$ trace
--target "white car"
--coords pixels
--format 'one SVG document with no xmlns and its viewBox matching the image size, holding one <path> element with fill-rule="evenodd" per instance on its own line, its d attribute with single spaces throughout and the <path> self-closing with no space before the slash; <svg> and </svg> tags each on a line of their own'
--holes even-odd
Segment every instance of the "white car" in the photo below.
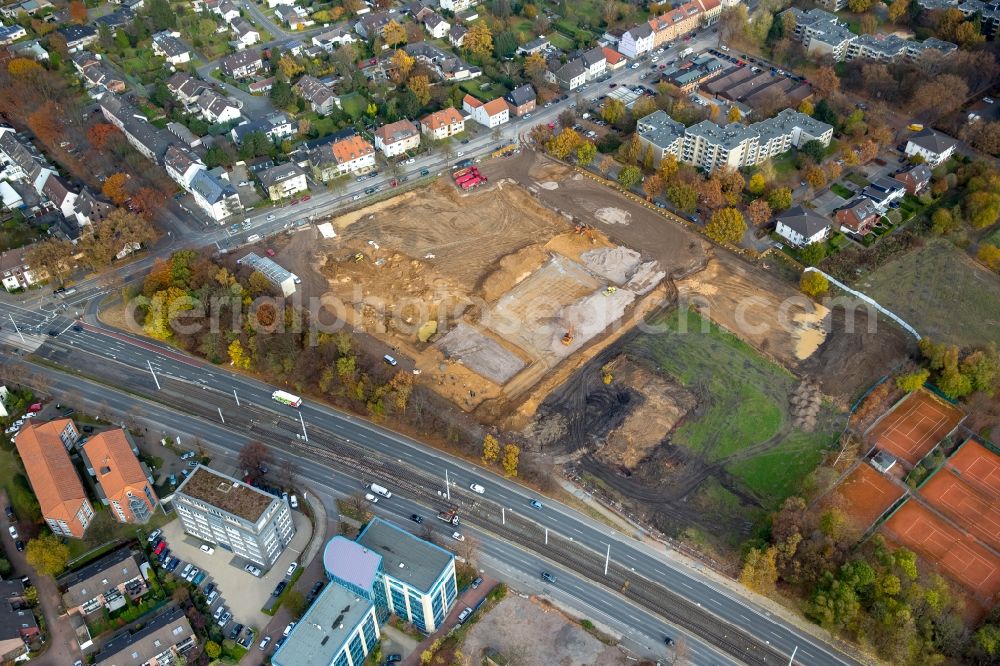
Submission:
<svg viewBox="0 0 1000 666">
<path fill-rule="evenodd" d="M 215 554 L 214 553 L 214 548 L 212 547 L 207 544 L 203 544 L 200 548 L 201 551 L 209 555 Z"/>
<path fill-rule="evenodd" d="M 283 632 L 283 637 L 287 637 L 296 624 L 296 622 L 292 621 L 286 627 Z"/>
<path fill-rule="evenodd" d="M 240 181 L 238 184 L 239 187 L 244 187 L 249 185 L 249 181 L 243 180 L 245 181 Z"/>
<path fill-rule="evenodd" d="M 194 567 L 185 577 L 186 582 L 191 582 L 200 572 L 200 568 Z"/>
<path fill-rule="evenodd" d="M 265 650 L 271 641 L 271 636 L 266 636 L 259 642 L 259 648 L 261 651 Z"/>
<path fill-rule="evenodd" d="M 290 497 L 289 502 L 292 509 L 297 509 L 298 507 L 298 500 L 296 495 L 292 494 Z"/>
<path fill-rule="evenodd" d="M 459 541 L 465 541 L 465 536 L 460 533 L 456 531 L 457 532 L 453 532 L 451 536 L 454 540 Z"/>
<path fill-rule="evenodd" d="M 378 499 L 374 494 L 370 493 L 366 493 L 365 495 L 365 499 L 371 503 L 377 503 Z"/>
<path fill-rule="evenodd" d="M 409 165 L 415 163 L 415 158 L 410 158 L 405 161 L 405 164 Z"/>
<path fill-rule="evenodd" d="M 286 572 L 286 576 L 287 576 L 291 577 L 298 567 L 298 563 L 294 560 L 289 566 Z"/>
<path fill-rule="evenodd" d="M 470 484 L 470 490 L 479 494 L 485 494 L 485 487 L 477 483 Z"/>
<path fill-rule="evenodd" d="M 275 215 L 273 214 L 271 214 L 266 217 L 266 221 L 272 221 L 275 219 Z"/>
<path fill-rule="evenodd" d="M 465 156 L 463 155 L 465 154 L 463 151 L 459 151 L 455 154 L 459 157 Z"/>
<path fill-rule="evenodd" d="M 15 526 L 12 525 L 8 527 L 8 531 L 12 539 L 17 539 L 19 535 L 15 527 Z"/>
</svg>

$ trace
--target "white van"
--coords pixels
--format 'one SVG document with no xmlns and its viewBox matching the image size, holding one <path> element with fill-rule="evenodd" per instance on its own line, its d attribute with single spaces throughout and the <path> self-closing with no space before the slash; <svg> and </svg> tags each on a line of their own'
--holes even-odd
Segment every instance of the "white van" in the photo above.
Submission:
<svg viewBox="0 0 1000 666">
<path fill-rule="evenodd" d="M 392 493 L 388 489 L 377 484 L 372 483 L 368 488 L 374 493 L 388 499 L 392 497 Z"/>
<path fill-rule="evenodd" d="M 485 494 L 485 488 L 481 485 L 477 483 L 470 484 L 470 489 L 478 494 Z"/>
<path fill-rule="evenodd" d="M 393 356 L 386 354 L 388 355 L 384 355 L 383 360 L 391 366 L 395 366 L 397 365 L 397 361 Z"/>
<path fill-rule="evenodd" d="M 253 234 L 247 237 L 247 242 L 250 243 L 255 243 L 261 240 L 261 236 L 257 234 Z"/>
</svg>

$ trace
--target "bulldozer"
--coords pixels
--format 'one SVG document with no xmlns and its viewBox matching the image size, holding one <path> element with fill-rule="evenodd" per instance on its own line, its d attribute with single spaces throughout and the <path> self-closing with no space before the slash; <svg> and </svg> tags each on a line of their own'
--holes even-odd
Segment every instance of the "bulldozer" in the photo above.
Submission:
<svg viewBox="0 0 1000 666">
<path fill-rule="evenodd" d="M 585 236 L 590 239 L 591 243 L 594 244 L 596 243 L 596 239 L 594 235 L 594 229 L 589 225 L 580 223 L 574 226 L 574 234 Z"/>
<path fill-rule="evenodd" d="M 574 338 L 574 328 L 572 324 L 571 324 L 566 332 L 561 339 L 562 344 L 568 346 L 573 342 Z"/>
</svg>

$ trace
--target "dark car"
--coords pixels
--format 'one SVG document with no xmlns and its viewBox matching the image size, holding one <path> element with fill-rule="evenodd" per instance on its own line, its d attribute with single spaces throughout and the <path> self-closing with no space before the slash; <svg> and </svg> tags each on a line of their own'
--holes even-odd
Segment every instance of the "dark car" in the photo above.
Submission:
<svg viewBox="0 0 1000 666">
<path fill-rule="evenodd" d="M 241 624 L 237 624 L 230 630 L 229 637 L 231 640 L 235 640 L 239 636 L 245 626 Z"/>
<path fill-rule="evenodd" d="M 277 585 L 272 593 L 272 596 L 276 597 L 280 596 L 282 592 L 283 592 L 287 585 L 287 581 L 280 581 Z"/>
<path fill-rule="evenodd" d="M 62 411 L 62 416 L 66 417 L 70 416 L 76 412 L 75 408 L 70 407 Z"/>
<path fill-rule="evenodd" d="M 78 324 L 76 324 L 72 326 L 72 330 L 75 332 L 83 332 L 84 330 L 82 326 Z"/>
<path fill-rule="evenodd" d="M 478 587 L 482 584 L 483 580 L 481 577 L 477 577 L 472 583 L 472 589 L 478 589 Z"/>
<path fill-rule="evenodd" d="M 17 540 L 15 544 L 17 550 L 19 551 L 23 551 L 25 547 L 25 544 L 23 540 Z"/>
<path fill-rule="evenodd" d="M 59 333 L 58 331 L 54 329 L 50 329 L 47 334 L 51 337 L 56 337 L 60 334 Z"/>
<path fill-rule="evenodd" d="M 204 588 L 203 592 L 206 596 L 209 595 L 214 591 L 215 587 L 214 583 L 208 583 Z"/>
<path fill-rule="evenodd" d="M 549 572 L 544 572 L 544 570 L 541 574 L 542 579 L 549 583 L 555 583 L 556 579 L 554 575 Z"/>
<path fill-rule="evenodd" d="M 322 589 L 324 584 L 323 581 L 319 581 L 314 584 L 309 593 L 312 597 L 319 593 Z"/>
<path fill-rule="evenodd" d="M 664 642 L 666 646 L 671 646 L 674 644 L 674 640 L 670 637 L 669 636 L 664 638 Z"/>
<path fill-rule="evenodd" d="M 427 169 L 422 169 L 419 175 L 421 176 L 425 176 L 429 175 L 430 171 Z"/>
<path fill-rule="evenodd" d="M 390 654 L 386 656 L 385 662 L 386 664 L 395 663 L 402 661 L 402 655 L 393 653 L 395 654 Z"/>
<path fill-rule="evenodd" d="M 423 520 L 423 519 L 420 515 L 416 514 L 412 514 L 410 518 L 412 521 L 418 524 L 422 524 Z"/>
<path fill-rule="evenodd" d="M 90 425 L 85 425 L 81 428 L 84 433 L 91 433 L 94 431 L 94 427 Z"/>
<path fill-rule="evenodd" d="M 7 519 L 12 521 L 15 520 L 15 515 L 11 505 L 9 505 L 5 507 L 5 511 Z"/>
</svg>

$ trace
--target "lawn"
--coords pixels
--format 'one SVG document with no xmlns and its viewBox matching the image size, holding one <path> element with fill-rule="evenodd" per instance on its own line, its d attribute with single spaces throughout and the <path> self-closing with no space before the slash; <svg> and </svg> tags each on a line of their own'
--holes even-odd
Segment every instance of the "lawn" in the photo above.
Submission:
<svg viewBox="0 0 1000 666">
<path fill-rule="evenodd" d="M 341 97 L 342 110 L 354 120 L 355 120 L 365 113 L 369 101 L 358 93 L 352 93 Z"/>
<path fill-rule="evenodd" d="M 797 491 L 802 480 L 820 461 L 823 450 L 837 440 L 836 414 L 829 406 L 821 410 L 813 433 L 793 428 L 787 409 L 790 394 L 797 384 L 796 378 L 783 368 L 767 359 L 736 336 L 712 324 L 695 313 L 674 311 L 653 323 L 662 325 L 662 333 L 640 336 L 626 350 L 630 357 L 655 364 L 658 370 L 671 376 L 697 397 L 699 405 L 670 435 L 670 443 L 688 448 L 709 464 L 722 464 L 725 470 L 739 480 L 769 508 L 775 508 L 787 497 Z M 722 487 L 709 492 L 698 500 L 721 509 L 738 500 Z M 746 452 L 750 447 L 762 447 L 762 451 Z"/>
<path fill-rule="evenodd" d="M 939 239 L 927 243 L 924 247 L 909 252 L 882 266 L 856 286 L 904 319 L 923 335 L 939 341 L 965 346 L 985 345 L 991 342 L 1000 344 L 1000 328 L 996 322 L 995 313 L 1000 312 L 1000 278 L 985 269 L 948 241 Z"/>
<path fill-rule="evenodd" d="M 19 459 L 12 445 L 0 447 L 0 485 L 7 494 L 10 503 L 20 521 L 33 523 L 41 520 L 41 515 L 38 503 L 31 489 Z"/>
<path fill-rule="evenodd" d="M 574 41 L 569 37 L 553 29 L 547 36 L 552 45 L 562 50 L 571 50 L 576 47 Z"/>
<path fill-rule="evenodd" d="M 70 560 L 91 560 L 115 548 L 118 544 L 147 535 L 152 531 L 171 521 L 174 516 L 168 516 L 158 507 L 148 523 L 140 526 L 120 523 L 113 518 L 109 509 L 91 498 L 91 502 L 95 511 L 95 516 L 83 539 L 67 539 L 66 542 L 70 549 Z"/>
<path fill-rule="evenodd" d="M 459 87 L 464 91 L 484 102 L 490 101 L 501 97 L 507 93 L 508 89 L 499 83 L 484 81 L 480 79 L 475 79 L 461 83 Z M 485 84 L 488 88 L 482 88 Z"/>
<path fill-rule="evenodd" d="M 797 159 L 794 151 L 788 151 L 774 158 L 772 163 L 777 177 L 786 177 L 797 171 L 796 163 Z"/>
<path fill-rule="evenodd" d="M 851 199 L 854 195 L 852 191 L 842 185 L 838 183 L 834 183 L 830 188 L 833 192 L 839 196 L 844 199 Z"/>
<path fill-rule="evenodd" d="M 862 188 L 866 187 L 870 184 L 863 176 L 856 172 L 849 172 L 845 177 L 845 179 L 850 181 L 855 184 L 859 187 Z"/>
</svg>

